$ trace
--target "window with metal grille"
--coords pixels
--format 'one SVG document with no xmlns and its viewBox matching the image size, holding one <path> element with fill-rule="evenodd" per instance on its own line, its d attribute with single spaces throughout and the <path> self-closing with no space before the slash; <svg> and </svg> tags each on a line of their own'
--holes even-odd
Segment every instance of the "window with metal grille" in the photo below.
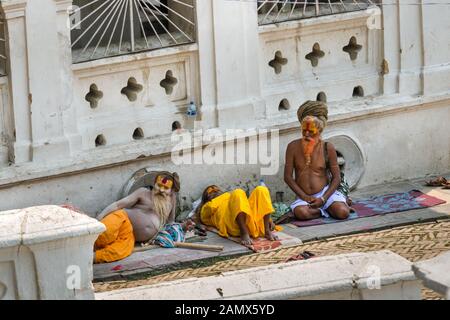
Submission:
<svg viewBox="0 0 450 320">
<path fill-rule="evenodd" d="M 258 19 L 259 25 L 271 24 L 280 22 L 310 18 L 327 15 L 337 14 L 342 13 L 367 9 L 371 6 L 375 5 L 376 1 L 366 0 L 257 0 Z"/>
<path fill-rule="evenodd" d="M 74 63 L 149 50 L 162 48 L 195 42 L 195 0 L 74 0 L 70 16 L 71 24 L 71 35 L 73 58 Z"/>
</svg>

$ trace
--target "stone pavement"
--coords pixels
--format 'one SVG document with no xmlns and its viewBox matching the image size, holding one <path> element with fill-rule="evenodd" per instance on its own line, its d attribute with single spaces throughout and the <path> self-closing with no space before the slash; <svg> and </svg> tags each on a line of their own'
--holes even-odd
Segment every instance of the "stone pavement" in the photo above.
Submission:
<svg viewBox="0 0 450 320">
<path fill-rule="evenodd" d="M 434 258 L 450 250 L 450 219 L 444 219 L 436 222 L 420 223 L 407 226 L 386 229 L 381 231 L 369 232 L 309 242 L 295 247 L 285 248 L 265 253 L 252 254 L 214 263 L 208 266 L 200 267 L 193 267 L 167 272 L 154 276 L 142 275 L 136 279 L 125 279 L 120 281 L 94 282 L 95 291 L 100 292 L 163 283 L 181 279 L 198 278 L 219 275 L 226 272 L 283 263 L 307 250 L 318 256 L 329 256 L 357 252 L 368 252 L 384 250 L 392 251 L 413 263 Z M 422 287 L 422 299 L 441 299 L 442 297 L 434 291 Z"/>
<path fill-rule="evenodd" d="M 181 248 L 156 248 L 141 252 L 136 252 L 124 259 L 113 263 L 97 264 L 94 265 L 94 280 L 109 278 L 108 279 L 122 276 L 126 276 L 138 273 L 145 273 L 162 269 L 168 266 L 178 266 L 184 263 L 224 256 L 234 256 L 242 254 L 248 254 L 253 251 L 241 245 L 227 239 L 225 239 L 212 232 L 208 232 L 207 240 L 201 243 L 224 246 L 223 252 L 215 252 L 199 250 L 193 250 Z"/>
<path fill-rule="evenodd" d="M 353 192 L 351 196 L 355 200 L 372 196 L 398 192 L 403 192 L 415 189 L 447 201 L 447 203 L 435 207 L 388 214 L 351 220 L 337 223 L 306 227 L 298 227 L 290 225 L 284 225 L 284 232 L 298 238 L 304 242 L 351 234 L 378 230 L 421 222 L 434 221 L 450 217 L 450 190 L 444 190 L 439 188 L 423 187 L 424 179 L 413 180 L 370 187 Z M 248 249 L 230 240 L 222 238 L 215 234 L 209 232 L 205 244 L 221 245 L 225 247 L 223 252 L 213 252 L 176 248 L 172 249 L 158 248 L 132 254 L 130 257 L 114 263 L 94 265 L 94 280 L 116 279 L 121 277 L 139 273 L 144 273 L 161 270 L 166 270 L 170 267 L 181 267 L 191 262 L 220 257 L 229 257 L 253 253 Z"/>
</svg>

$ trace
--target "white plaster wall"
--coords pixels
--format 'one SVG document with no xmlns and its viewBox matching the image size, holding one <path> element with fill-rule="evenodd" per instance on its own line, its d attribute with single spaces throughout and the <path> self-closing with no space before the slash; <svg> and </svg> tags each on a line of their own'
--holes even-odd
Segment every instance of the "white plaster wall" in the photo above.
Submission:
<svg viewBox="0 0 450 320">
<path fill-rule="evenodd" d="M 181 178 L 182 188 L 180 195 L 181 205 L 190 204 L 199 197 L 206 186 L 212 184 L 219 184 L 225 187 L 244 187 L 251 182 L 257 182 L 260 176 L 258 166 L 240 165 L 242 166 L 231 165 L 207 167 L 203 165 L 196 165 L 176 166 L 171 162 L 169 157 L 162 158 L 125 165 L 73 175 L 17 185 L 0 191 L 2 199 L 8 200 L 0 204 L 1 211 L 10 208 L 22 208 L 33 204 L 37 205 L 70 203 L 80 208 L 92 217 L 97 212 L 104 209 L 108 205 L 119 198 L 124 185 L 131 177 L 134 172 L 144 167 L 174 171 L 178 172 Z"/>
<path fill-rule="evenodd" d="M 436 128 L 436 124 L 441 123 L 443 119 L 450 119 L 450 101 L 446 100 L 437 104 L 429 109 L 417 110 L 410 110 L 406 109 L 393 115 L 383 115 L 369 119 L 361 119 L 352 123 L 344 122 L 331 128 L 328 134 L 332 134 L 332 130 L 348 132 L 360 142 L 366 156 L 366 171 L 360 183 L 360 187 L 375 184 L 381 184 L 389 181 L 407 179 L 434 173 L 444 173 L 450 171 L 450 132 L 444 128 L 440 129 Z"/>
<path fill-rule="evenodd" d="M 0 167 L 6 166 L 8 165 L 11 141 L 11 131 L 10 114 L 9 93 L 9 89 L 7 77 L 2 76 L 4 77 L 0 77 Z"/>
<path fill-rule="evenodd" d="M 290 22 L 275 26 L 270 25 L 261 27 L 259 31 L 261 54 L 260 69 L 262 77 L 263 93 L 266 104 L 266 118 L 274 118 L 287 115 L 295 116 L 298 106 L 307 100 L 316 100 L 318 93 L 322 92 L 326 94 L 327 102 L 344 101 L 352 98 L 353 91 L 356 86 L 361 86 L 364 91 L 364 96 L 374 96 L 381 93 L 379 71 L 382 59 L 381 52 L 381 38 L 382 34 L 380 30 L 368 28 L 368 20 L 373 11 L 360 11 L 341 16 L 337 18 L 324 17 Z M 355 60 L 351 60 L 349 54 L 342 49 L 348 44 L 351 37 L 355 37 L 358 44 L 362 46 Z M 283 66 L 281 72 L 277 74 L 273 68 L 268 65 L 278 51 L 287 59 L 287 64 Z M 304 57 L 311 52 L 315 43 L 319 44 L 324 56 L 319 59 L 317 66 L 313 67 L 310 60 Z M 291 109 L 279 113 L 279 104 L 284 99 L 288 99 Z"/>
<path fill-rule="evenodd" d="M 447 35 L 450 30 L 450 19 L 435 19 L 438 17 L 450 17 L 450 7 L 445 0 L 440 0 L 433 2 L 428 0 L 423 2 L 423 18 L 426 22 L 423 27 L 424 55 L 424 92 L 428 94 L 449 91 L 450 65 L 449 59 L 450 55 L 450 37 Z"/>
<path fill-rule="evenodd" d="M 39 2 L 35 1 L 28 1 L 26 7 L 26 41 L 28 78 L 29 88 L 28 98 L 30 106 L 31 125 L 33 156 L 33 161 L 49 161 L 69 155 L 70 151 L 67 139 L 64 133 L 64 124 L 62 120 L 62 107 L 61 98 L 63 93 L 61 89 L 61 77 L 66 78 L 62 73 L 64 60 L 68 57 L 59 55 L 62 46 L 60 45 L 63 41 L 58 32 L 58 22 L 63 22 L 58 19 L 58 13 L 57 0 L 44 0 Z"/>
<path fill-rule="evenodd" d="M 26 29 L 25 12 L 26 2 L 2 1 L 1 5 L 5 15 L 5 21 L 8 31 L 6 37 L 8 41 L 8 55 L 10 70 L 8 74 L 9 80 L 11 84 L 10 89 L 10 109 L 9 111 L 12 116 L 15 141 L 12 143 L 14 163 L 19 164 L 28 162 L 32 160 L 31 151 L 32 136 L 31 127 L 31 118 L 30 111 L 28 71 Z M 14 38 L 14 42 L 9 40 Z"/>
<path fill-rule="evenodd" d="M 68 32 L 65 28 L 67 0 L 46 0 L 39 5 L 30 5 L 29 0 L 3 0 L 2 4 L 9 27 L 11 66 L 10 132 L 15 132 L 16 140 L 13 144 L 16 165 L 0 168 L 0 197 L 7 200 L 0 202 L 0 210 L 39 204 L 71 202 L 92 214 L 116 199 L 122 186 L 135 170 L 144 167 L 160 167 L 180 172 L 183 182 L 182 196 L 189 202 L 198 197 L 204 186 L 213 182 L 232 187 L 260 179 L 260 167 L 249 165 L 190 165 L 176 166 L 169 161 L 170 144 L 167 138 L 173 121 L 178 120 L 187 128 L 193 128 L 192 120 L 184 115 L 189 101 L 194 100 L 201 108 L 202 127 L 237 128 L 282 128 L 279 159 L 281 166 L 277 174 L 265 178 L 274 191 L 287 189 L 281 175 L 286 144 L 298 136 L 295 112 L 298 106 L 307 99 L 315 99 L 320 90 L 326 93 L 331 116 L 326 135 L 347 134 L 359 143 L 365 156 L 365 173 L 360 182 L 361 186 L 449 171 L 449 134 L 445 124 L 450 117 L 448 97 L 450 87 L 448 37 L 449 22 L 429 6 L 405 9 L 412 6 L 383 6 L 383 29 L 368 29 L 367 22 L 374 11 L 361 11 L 258 27 L 255 3 L 221 0 L 197 2 L 198 43 L 70 65 L 71 57 Z M 131 76 L 144 87 L 135 101 L 130 101 L 120 92 Z M 278 49 L 289 62 L 277 76 L 268 64 Z M 325 54 L 314 69 L 305 57 L 316 41 Z M 352 35 L 362 47 L 355 62 L 342 50 Z M 167 95 L 159 83 L 170 69 L 178 80 L 172 94 Z M 95 109 L 84 98 L 94 82 L 104 95 Z M 362 85 L 366 98 L 352 98 L 353 87 Z M 138 127 L 143 129 L 145 139 L 134 141 L 131 134 Z M 95 138 L 102 133 L 106 139 L 106 146 L 95 147 Z M 280 100 L 289 99 L 290 110 L 278 111 Z M 48 17 L 45 24 L 39 24 L 39 13 Z M 384 58 L 389 71 L 380 67 Z M 44 46 L 38 45 L 42 37 L 46 37 Z"/>
<path fill-rule="evenodd" d="M 376 114 L 369 111 L 362 115 L 340 119 L 338 114 L 331 116 L 331 122 L 324 134 L 325 138 L 345 134 L 355 140 L 362 149 L 365 161 L 364 173 L 358 187 L 384 183 L 388 181 L 408 179 L 433 174 L 440 174 L 450 171 L 450 131 L 444 126 L 437 128 L 434 124 L 450 117 L 450 100 L 444 102 L 430 103 L 423 106 L 417 104 L 404 109 Z M 236 187 L 251 188 L 257 184 L 261 176 L 261 166 L 245 164 L 213 165 L 198 164 L 184 165 L 175 165 L 171 160 L 170 156 L 152 157 L 132 163 L 119 165 L 101 169 L 12 186 L 8 188 L 0 189 L 0 195 L 9 201 L 0 203 L 0 210 L 37 205 L 68 202 L 80 207 L 91 215 L 118 199 L 122 187 L 135 171 L 144 167 L 177 171 L 181 179 L 180 205 L 185 209 L 191 201 L 197 199 L 208 184 L 219 184 L 225 188 Z M 286 200 L 292 200 L 294 196 L 283 181 L 284 156 L 287 144 L 301 135 L 294 121 L 288 129 L 283 129 L 280 134 L 279 159 L 279 170 L 275 175 L 263 176 L 274 197 L 276 191 L 286 191 Z"/>
</svg>

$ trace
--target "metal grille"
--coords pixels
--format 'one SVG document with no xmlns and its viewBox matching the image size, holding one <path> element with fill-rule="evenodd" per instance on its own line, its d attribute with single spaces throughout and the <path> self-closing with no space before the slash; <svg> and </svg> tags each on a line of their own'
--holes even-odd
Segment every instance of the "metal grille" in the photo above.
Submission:
<svg viewBox="0 0 450 320">
<path fill-rule="evenodd" d="M 296 20 L 340 13 L 363 10 L 375 4 L 370 0 L 265 0 L 263 1 L 257 1 L 258 15 L 258 19 L 259 25 L 264 25 L 293 20 Z"/>
<path fill-rule="evenodd" d="M 71 15 L 71 32 L 73 59 L 74 63 L 98 59 L 106 57 L 156 49 L 195 42 L 195 9 L 194 0 L 74 0 Z"/>
<path fill-rule="evenodd" d="M 4 76 L 6 75 L 7 65 L 7 53 L 6 34 L 6 21 L 5 21 L 3 13 L 0 13 L 0 76 Z"/>
</svg>

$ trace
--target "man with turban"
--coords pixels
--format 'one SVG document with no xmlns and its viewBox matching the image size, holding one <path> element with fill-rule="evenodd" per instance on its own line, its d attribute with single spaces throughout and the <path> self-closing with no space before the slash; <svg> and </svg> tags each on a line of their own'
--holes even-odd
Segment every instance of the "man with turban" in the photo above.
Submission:
<svg viewBox="0 0 450 320">
<path fill-rule="evenodd" d="M 298 110 L 297 114 L 301 127 L 302 138 L 293 141 L 287 146 L 284 180 L 297 196 L 297 200 L 290 206 L 296 218 L 300 220 L 306 220 L 330 216 L 336 219 L 347 219 L 350 210 L 346 202 L 346 197 L 336 189 L 340 186 L 340 170 L 337 161 L 337 154 L 335 148 L 331 143 L 322 141 L 321 135 L 327 123 L 328 117 L 327 105 L 320 101 L 306 101 Z M 293 173 L 296 175 L 294 180 Z M 326 162 L 328 157 L 328 165 Z"/>
<path fill-rule="evenodd" d="M 106 231 L 99 236 L 95 243 L 94 251 L 95 249 L 94 263 L 100 263 L 111 262 L 123 259 L 128 256 L 133 252 L 135 241 L 140 242 L 145 242 L 152 241 L 164 227 L 168 223 L 174 222 L 176 206 L 176 194 L 180 189 L 180 182 L 177 173 L 172 173 L 164 171 L 159 173 L 155 178 L 153 189 L 145 188 L 139 188 L 128 196 L 110 205 L 101 212 L 96 218 L 106 226 Z"/>
</svg>

